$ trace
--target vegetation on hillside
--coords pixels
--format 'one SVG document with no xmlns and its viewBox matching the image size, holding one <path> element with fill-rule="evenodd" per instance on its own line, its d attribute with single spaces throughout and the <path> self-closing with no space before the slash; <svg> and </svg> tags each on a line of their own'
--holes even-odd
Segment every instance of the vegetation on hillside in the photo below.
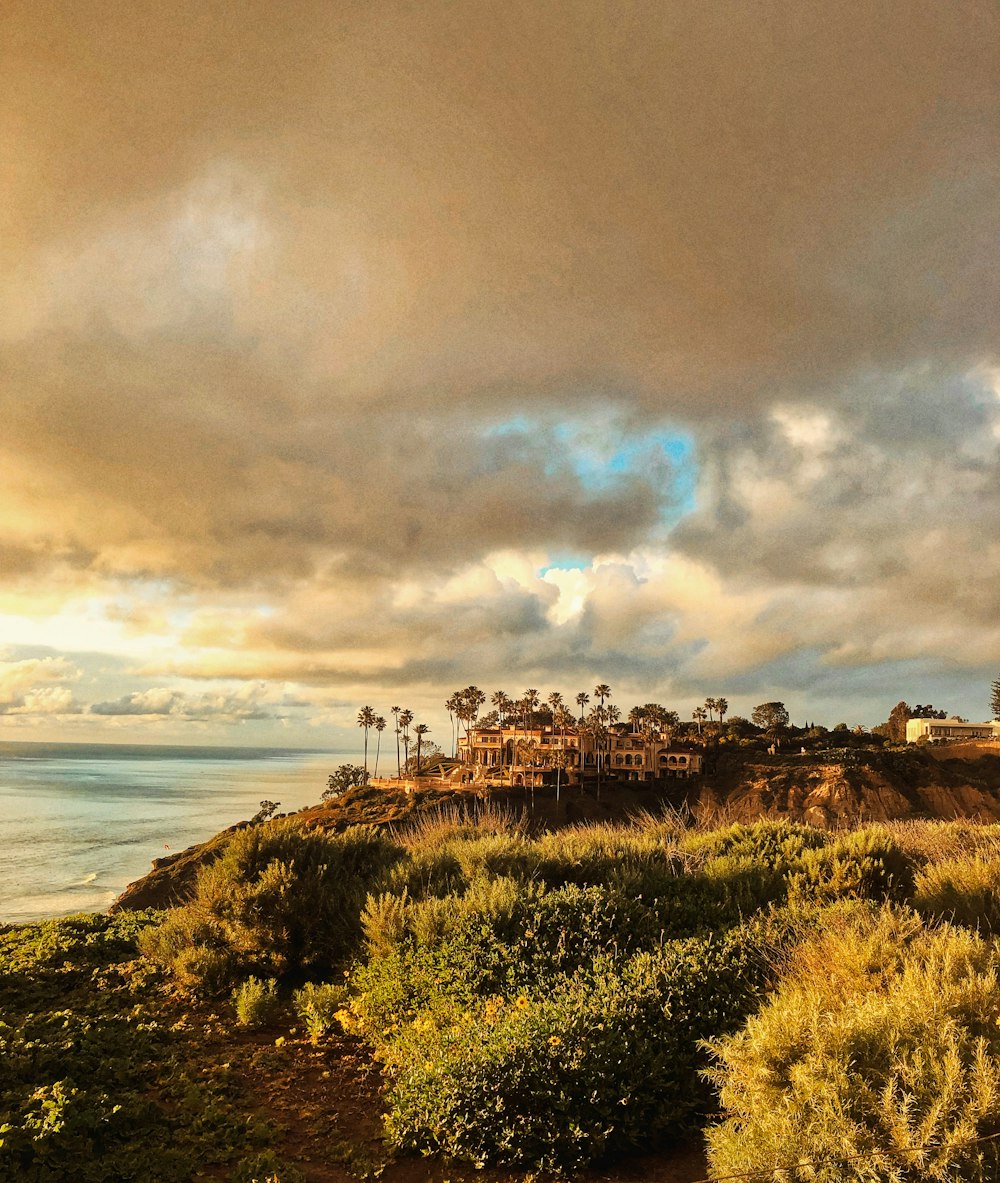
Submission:
<svg viewBox="0 0 1000 1183">
<path fill-rule="evenodd" d="M 428 819 L 396 835 L 360 828 L 329 834 L 283 818 L 234 832 L 223 855 L 200 872 L 193 898 L 168 913 L 79 918 L 0 932 L 0 1176 L 35 1183 L 112 1178 L 147 1183 L 204 1177 L 289 1183 L 312 1177 L 316 1151 L 290 1164 L 286 1137 L 242 1102 L 230 1075 L 251 1040 L 271 1041 L 272 1053 L 254 1053 L 257 1072 L 306 1073 L 313 1055 L 342 1055 L 350 1046 L 371 1057 L 384 1077 L 384 1155 L 449 1155 L 457 1163 L 571 1174 L 635 1151 L 663 1150 L 704 1130 L 712 1176 L 796 1180 L 984 1183 L 1000 1169 L 1000 955 L 997 948 L 1000 827 L 927 822 L 874 826 L 834 833 L 779 820 L 702 829 L 672 815 L 535 835 L 501 815 Z M 315 1083 L 316 1122 L 331 1156 L 340 1101 L 324 1091 L 330 1059 Z M 286 1040 L 302 1049 L 287 1063 L 280 1058 Z"/>
</svg>

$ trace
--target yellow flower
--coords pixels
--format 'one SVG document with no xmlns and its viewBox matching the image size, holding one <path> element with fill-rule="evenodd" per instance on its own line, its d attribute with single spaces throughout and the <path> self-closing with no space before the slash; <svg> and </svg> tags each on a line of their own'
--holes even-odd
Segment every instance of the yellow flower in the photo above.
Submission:
<svg viewBox="0 0 1000 1183">
<path fill-rule="evenodd" d="M 530 1003 L 526 996 L 521 995 L 516 999 L 515 1004 L 519 1009 L 525 1009 L 529 1007 Z"/>
<path fill-rule="evenodd" d="M 555 1047 L 560 1045 L 562 1041 L 556 1034 L 550 1037 L 548 1041 L 551 1046 Z"/>
</svg>

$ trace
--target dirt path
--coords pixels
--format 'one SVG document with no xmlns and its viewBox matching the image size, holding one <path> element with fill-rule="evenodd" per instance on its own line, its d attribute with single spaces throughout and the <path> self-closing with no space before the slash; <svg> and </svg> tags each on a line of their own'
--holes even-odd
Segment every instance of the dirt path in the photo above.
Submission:
<svg viewBox="0 0 1000 1183">
<path fill-rule="evenodd" d="M 213 1058 L 224 1061 L 245 1106 L 276 1127 L 270 1145 L 283 1161 L 300 1169 L 308 1183 L 356 1183 L 360 1180 L 379 1180 L 390 1183 L 520 1183 L 536 1176 L 516 1170 L 478 1170 L 468 1163 L 389 1153 L 382 1139 L 382 1077 L 363 1044 L 348 1037 L 330 1038 L 319 1047 L 293 1037 L 283 1039 L 272 1032 L 229 1036 L 213 1048 Z M 697 1145 L 605 1164 L 573 1176 L 582 1183 L 695 1183 L 708 1175 L 704 1154 Z"/>
</svg>

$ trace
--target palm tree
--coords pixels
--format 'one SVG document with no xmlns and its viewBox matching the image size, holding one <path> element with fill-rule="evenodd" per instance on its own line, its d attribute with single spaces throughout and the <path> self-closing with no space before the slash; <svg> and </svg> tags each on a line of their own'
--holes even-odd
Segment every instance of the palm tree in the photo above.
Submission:
<svg viewBox="0 0 1000 1183">
<path fill-rule="evenodd" d="M 715 697 L 707 697 L 704 704 L 704 707 L 707 712 L 709 721 L 714 722 L 713 713 L 717 705 Z"/>
<path fill-rule="evenodd" d="M 369 729 L 373 726 L 376 715 L 370 706 L 366 705 L 361 710 L 358 715 L 357 720 L 358 726 L 364 729 L 364 757 L 365 779 L 367 783 L 368 777 L 368 767 L 367 763 L 368 743 L 368 735 Z"/>
<path fill-rule="evenodd" d="M 529 689 L 524 692 L 524 696 L 522 702 L 524 709 L 524 728 L 526 734 L 528 729 L 529 716 L 533 716 L 540 703 L 540 698 L 537 689 Z M 533 717 L 531 721 L 533 724 Z"/>
<path fill-rule="evenodd" d="M 373 725 L 377 733 L 377 746 L 375 764 L 374 778 L 377 779 L 379 758 L 380 750 L 381 734 L 385 729 L 388 724 L 384 716 L 376 716 L 374 720 Z"/>
<path fill-rule="evenodd" d="M 560 703 L 553 716 L 553 727 L 559 727 L 562 741 L 558 754 L 557 769 L 556 798 L 557 804 L 560 799 L 561 777 L 562 769 L 567 766 L 567 753 L 565 747 L 565 738 L 566 728 L 575 721 L 574 717 L 564 704 Z"/>
<path fill-rule="evenodd" d="M 397 754 L 397 778 L 401 777 L 400 746 L 400 734 L 401 732 L 399 718 L 400 720 L 401 708 L 398 706 L 392 706 L 390 711 L 395 717 L 395 730 Z"/>
<path fill-rule="evenodd" d="M 576 695 L 575 700 L 581 710 L 579 722 L 583 724 L 585 720 L 585 708 L 590 700 L 590 696 L 585 692 L 581 692 Z"/>
<path fill-rule="evenodd" d="M 637 705 L 632 707 L 629 712 L 628 718 L 631 725 L 633 733 L 638 733 L 644 720 L 643 709 Z"/>
<path fill-rule="evenodd" d="M 420 776 L 421 752 L 421 748 L 423 737 L 430 733 L 430 729 L 426 724 L 420 723 L 415 726 L 414 731 L 417 737 L 417 746 L 415 774 Z"/>
<path fill-rule="evenodd" d="M 729 705 L 727 699 L 723 697 L 717 698 L 715 703 L 717 712 L 718 712 L 720 724 L 721 724 L 728 709 Z"/>
<path fill-rule="evenodd" d="M 594 696 L 600 698 L 600 706 L 604 708 L 605 699 L 612 697 L 612 693 L 611 688 L 607 685 L 602 683 L 596 686 L 594 692 Z"/>
<path fill-rule="evenodd" d="M 597 799 L 600 800 L 602 765 L 602 755 L 607 734 L 606 723 L 606 712 L 604 706 L 599 706 L 592 709 L 587 717 L 586 728 L 592 738 L 597 757 Z"/>
<path fill-rule="evenodd" d="M 402 730 L 402 738 L 405 755 L 404 765 L 409 757 L 409 746 L 410 742 L 409 731 L 410 724 L 413 723 L 415 717 L 412 711 L 408 709 L 404 709 L 399 716 L 399 724 Z"/>
<path fill-rule="evenodd" d="M 486 701 L 486 694 L 473 684 L 460 692 L 459 697 L 461 709 L 458 716 L 464 724 L 467 738 L 469 733 L 470 724 L 474 725 L 480 710 Z"/>
<path fill-rule="evenodd" d="M 456 719 L 461 708 L 460 692 L 454 692 L 446 701 L 445 705 L 449 716 L 453 740 L 453 757 L 455 756 L 457 743 L 456 728 Z"/>
<path fill-rule="evenodd" d="M 699 737 L 702 732 L 702 724 L 706 718 L 706 710 L 702 707 L 698 707 L 693 710 L 692 717 L 697 724 Z"/>
</svg>

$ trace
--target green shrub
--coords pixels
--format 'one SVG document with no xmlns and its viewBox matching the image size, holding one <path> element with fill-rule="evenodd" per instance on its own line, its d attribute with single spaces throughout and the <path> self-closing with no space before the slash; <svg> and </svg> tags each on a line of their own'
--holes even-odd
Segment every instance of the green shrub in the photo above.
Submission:
<svg viewBox="0 0 1000 1183">
<path fill-rule="evenodd" d="M 462 891 L 467 887 L 467 881 L 458 860 L 450 849 L 430 849 L 418 848 L 406 852 L 407 856 L 396 864 L 387 875 L 385 884 L 387 892 L 394 895 L 406 894 L 409 898 L 417 900 L 438 897 Z"/>
<path fill-rule="evenodd" d="M 248 1029 L 255 1030 L 269 1026 L 276 1018 L 280 1005 L 277 993 L 277 985 L 274 979 L 264 981 L 251 976 L 233 991 L 232 998 L 238 1025 Z"/>
<path fill-rule="evenodd" d="M 651 825 L 647 828 L 632 826 L 593 825 L 575 827 L 543 835 L 538 842 L 539 859 L 537 876 L 554 886 L 566 883 L 613 886 L 637 895 L 653 895 L 684 871 L 684 859 L 677 853 L 674 841 L 665 841 L 661 827 Z"/>
<path fill-rule="evenodd" d="M 705 1094 L 697 1073 L 704 1057 L 697 1042 L 704 1033 L 728 1030 L 743 1019 L 757 988 L 754 968 L 741 941 L 706 939 L 672 943 L 653 953 L 643 953 L 615 968 L 609 961 L 541 996 L 484 1000 L 471 1009 L 419 1014 L 389 1039 L 382 1051 L 389 1073 L 387 1134 L 392 1144 L 426 1153 L 442 1152 L 482 1165 L 496 1163 L 570 1172 L 604 1156 L 651 1145 L 688 1126 Z"/>
<path fill-rule="evenodd" d="M 142 933 L 141 948 L 154 960 L 170 968 L 182 984 L 203 994 L 217 993 L 248 975 L 321 977 L 353 951 L 361 937 L 360 912 L 367 894 L 403 854 L 388 838 L 361 826 L 336 835 L 302 828 L 296 820 L 267 823 L 238 832 L 218 860 L 200 871 L 193 899 L 169 913 L 161 926 Z"/>
<path fill-rule="evenodd" d="M 305 1176 L 296 1168 L 285 1163 L 272 1151 L 263 1151 L 244 1159 L 236 1166 L 231 1175 L 231 1183 L 305 1183 Z"/>
<path fill-rule="evenodd" d="M 933 918 L 943 918 L 988 933 L 1000 933 L 1000 858 L 989 858 L 977 855 L 944 860 L 924 867 L 917 874 L 912 904 L 921 914 Z"/>
<path fill-rule="evenodd" d="M 945 821 L 932 819 L 906 819 L 883 823 L 885 829 L 916 864 L 958 858 L 973 852 L 993 858 L 1000 854 L 1000 825 L 966 820 Z"/>
<path fill-rule="evenodd" d="M 913 890 L 914 876 L 911 861 L 882 827 L 869 827 L 844 833 L 827 846 L 803 851 L 789 878 L 789 890 L 795 898 L 831 899 L 835 898 L 904 899 Z"/>
<path fill-rule="evenodd" d="M 783 1166 L 783 1179 L 833 1183 L 855 1180 L 867 1183 L 991 1183 L 1000 1173 L 1000 1142 L 976 1140 L 1000 1130 L 1000 990 L 995 949 L 977 935 L 947 926 L 928 932 L 912 914 L 884 909 L 873 914 L 856 907 L 832 912 L 829 924 L 790 956 L 778 991 L 742 1031 L 712 1044 L 717 1063 L 708 1075 L 717 1083 L 726 1120 L 707 1133 L 713 1177 L 753 1171 L 770 1178 Z"/>
<path fill-rule="evenodd" d="M 305 1026 L 312 1042 L 316 1044 L 335 1026 L 337 1013 L 343 1009 L 348 999 L 348 991 L 343 985 L 308 983 L 293 994 L 293 1006 L 296 1013 Z"/>
<path fill-rule="evenodd" d="M 370 899 L 363 916 L 372 957 L 355 972 L 354 985 L 359 994 L 358 1007 L 369 1032 L 376 1036 L 399 1023 L 408 1010 L 471 1005 L 479 998 L 519 993 L 527 984 L 544 985 L 592 965 L 596 958 L 627 955 L 658 944 L 663 925 L 657 910 L 610 888 L 568 886 L 549 890 L 542 884 L 520 884 L 508 879 L 478 879 L 464 896 L 411 903 L 384 896 Z"/>
<path fill-rule="evenodd" d="M 820 848 L 828 843 L 828 835 L 818 829 L 784 820 L 763 820 L 747 825 L 739 823 L 721 829 L 693 832 L 682 838 L 679 847 L 682 852 L 706 864 L 717 858 L 736 859 L 784 873 L 796 865 L 804 851 Z"/>
</svg>

